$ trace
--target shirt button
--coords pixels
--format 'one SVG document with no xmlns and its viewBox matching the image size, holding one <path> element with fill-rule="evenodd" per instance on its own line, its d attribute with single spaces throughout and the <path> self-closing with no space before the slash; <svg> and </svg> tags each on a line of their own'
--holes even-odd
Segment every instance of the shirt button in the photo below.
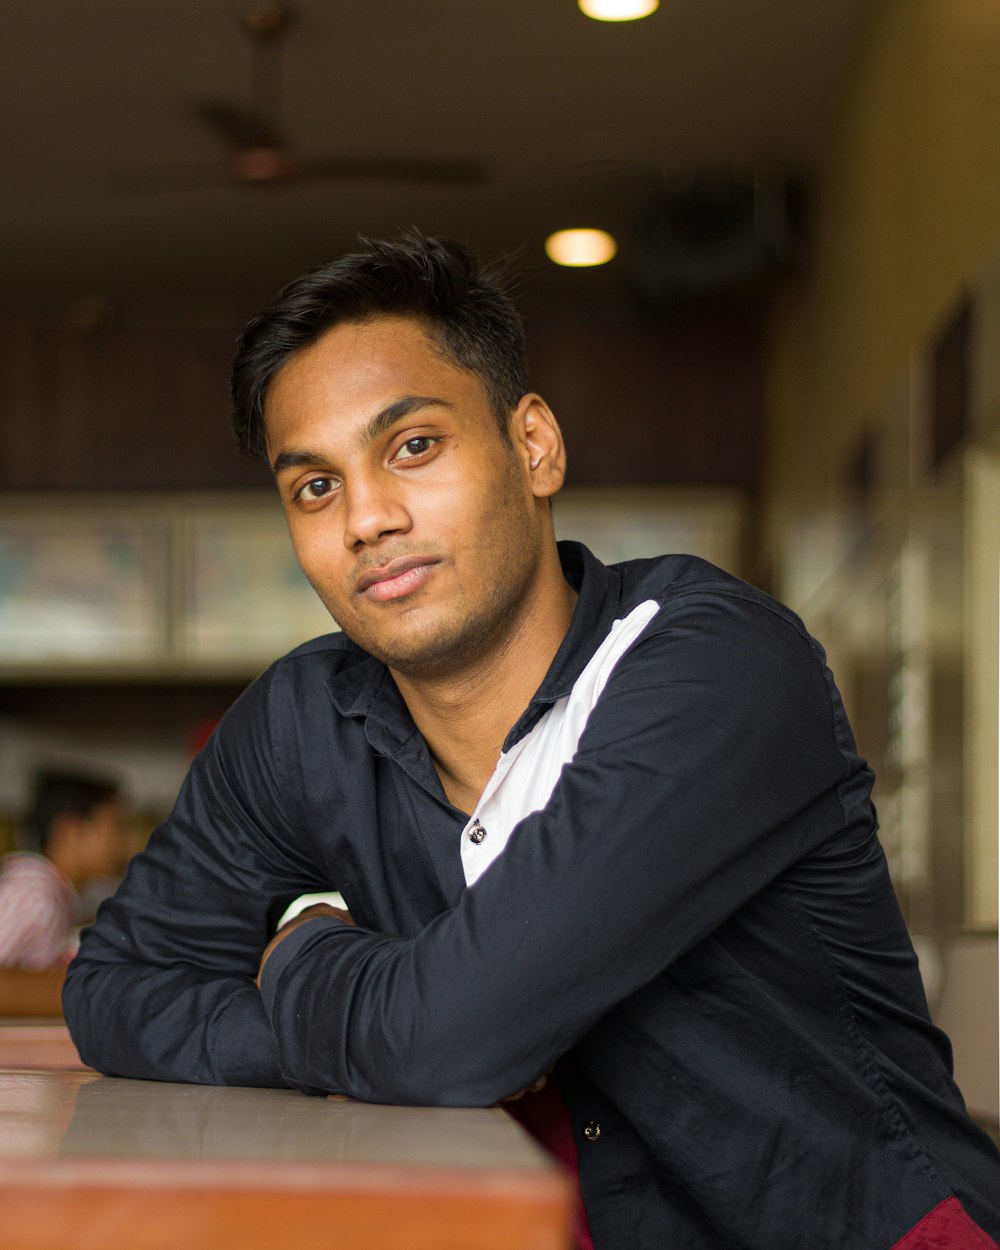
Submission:
<svg viewBox="0 0 1000 1250">
<path fill-rule="evenodd" d="M 487 836 L 487 832 L 478 820 L 476 820 L 470 830 L 469 835 L 470 840 L 475 844 L 481 844 Z"/>
<path fill-rule="evenodd" d="M 590 1121 L 583 1127 L 583 1136 L 589 1142 L 597 1141 L 601 1135 L 601 1127 L 599 1123 L 595 1121 Z"/>
</svg>

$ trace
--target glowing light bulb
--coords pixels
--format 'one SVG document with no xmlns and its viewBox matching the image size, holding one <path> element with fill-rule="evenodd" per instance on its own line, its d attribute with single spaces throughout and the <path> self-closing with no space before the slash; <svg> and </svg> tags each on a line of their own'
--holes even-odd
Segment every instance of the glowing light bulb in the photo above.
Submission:
<svg viewBox="0 0 1000 1250">
<path fill-rule="evenodd" d="M 587 228 L 561 230 L 550 235 L 545 242 L 545 252 L 549 259 L 559 265 L 570 267 L 585 267 L 601 265 L 613 259 L 617 252 L 617 243 L 613 236 L 603 230 Z"/>
<path fill-rule="evenodd" d="M 607 21 L 628 21 L 644 18 L 656 11 L 659 6 L 659 0 L 578 0 L 578 6 L 584 14 L 596 20 Z"/>
</svg>

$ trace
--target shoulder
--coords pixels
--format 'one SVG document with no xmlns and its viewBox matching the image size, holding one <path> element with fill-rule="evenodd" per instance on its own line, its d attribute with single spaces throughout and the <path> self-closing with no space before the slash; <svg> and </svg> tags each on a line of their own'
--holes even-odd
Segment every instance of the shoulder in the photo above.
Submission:
<svg viewBox="0 0 1000 1250">
<path fill-rule="evenodd" d="M 795 649 L 805 647 L 816 659 L 825 659 L 819 644 L 809 634 L 800 618 L 789 608 L 761 590 L 703 559 L 688 555 L 669 555 L 655 558 L 630 561 L 614 566 L 622 580 L 623 615 L 644 603 L 654 602 L 657 610 L 652 614 L 647 633 L 654 634 L 699 625 L 706 639 L 738 640 L 754 634 L 784 642 Z"/>
<path fill-rule="evenodd" d="M 247 686 L 231 709 L 227 719 L 236 719 L 242 722 L 272 715 L 287 707 L 297 709 L 300 715 L 318 706 L 330 706 L 332 692 L 345 683 L 351 685 L 368 679 L 378 663 L 341 633 L 332 633 L 309 640 L 273 662 Z"/>
<path fill-rule="evenodd" d="M 285 792 L 292 776 L 299 777 L 309 760 L 323 761 L 327 767 L 332 754 L 361 750 L 365 743 L 363 713 L 385 674 L 384 667 L 339 632 L 312 639 L 275 661 L 245 689 L 223 715 L 200 759 L 200 767 L 216 767 L 233 782 L 254 792 L 271 784 Z"/>
<path fill-rule="evenodd" d="M 274 681 L 295 680 L 298 675 L 333 677 L 358 665 L 371 661 L 371 657 L 354 643 L 343 632 L 333 632 L 306 641 L 272 663 L 264 673 Z"/>
<path fill-rule="evenodd" d="M 794 612 L 764 592 L 697 557 L 669 556 L 617 566 L 623 587 L 621 616 L 647 608 L 647 622 L 619 666 L 619 687 L 629 689 L 629 698 L 665 703 L 727 724 L 769 722 L 800 733 L 805 722 L 827 735 L 831 729 L 841 749 L 853 751 L 853 740 L 823 648 L 810 634 Z"/>
<path fill-rule="evenodd" d="M 778 785 L 793 760 L 804 778 L 818 776 L 833 785 L 850 769 L 862 766 L 841 700 L 823 650 L 794 612 L 762 591 L 696 557 L 672 556 L 617 566 L 623 580 L 622 615 L 656 604 L 640 635 L 620 661 L 608 686 L 604 709 L 608 739 L 626 738 L 637 721 L 659 730 L 666 726 L 694 751 L 707 751 L 714 741 L 730 766 L 745 771 L 751 766 Z"/>
<path fill-rule="evenodd" d="M 62 882 L 62 878 L 50 861 L 42 855 L 32 852 L 23 851 L 9 854 L 0 861 L 0 879 L 5 885 L 54 893 L 59 892 Z"/>
<path fill-rule="evenodd" d="M 31 852 L 15 852 L 4 857 L 0 864 L 0 887 L 5 899 L 3 911 L 5 922 L 14 919 L 19 906 L 30 907 L 32 915 L 38 916 L 40 909 L 57 912 L 60 916 L 72 911 L 75 893 L 71 885 L 45 856 Z"/>
</svg>

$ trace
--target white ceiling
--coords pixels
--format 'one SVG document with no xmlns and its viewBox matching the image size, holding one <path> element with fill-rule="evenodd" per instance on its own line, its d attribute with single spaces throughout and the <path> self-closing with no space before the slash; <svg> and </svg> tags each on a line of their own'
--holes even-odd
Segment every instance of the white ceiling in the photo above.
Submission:
<svg viewBox="0 0 1000 1250">
<path fill-rule="evenodd" d="M 225 150 L 192 111 L 196 101 L 215 98 L 246 104 L 250 88 L 250 45 L 239 21 L 252 0 L 7 0 L 0 57 L 0 104 L 4 137 L 0 205 L 1 293 L 269 290 L 307 266 L 350 247 L 358 232 L 377 235 L 413 223 L 430 233 L 453 233 L 488 253 L 523 247 L 526 261 L 552 284 L 576 279 L 548 271 L 540 247 L 546 232 L 568 224 L 601 224 L 621 233 L 627 263 L 632 217 L 653 184 L 723 167 L 809 171 L 828 98 L 862 13 L 883 0 L 664 0 L 652 19 L 626 24 L 595 23 L 582 16 L 572 0 L 300 0 L 282 58 L 284 127 L 300 155 L 401 155 L 480 160 L 487 177 L 472 187 L 345 179 L 256 187 L 223 182 Z M 108 188 L 110 178 L 141 176 L 162 184 L 128 192 Z M 193 168 L 221 180 L 213 188 L 184 185 Z"/>
</svg>

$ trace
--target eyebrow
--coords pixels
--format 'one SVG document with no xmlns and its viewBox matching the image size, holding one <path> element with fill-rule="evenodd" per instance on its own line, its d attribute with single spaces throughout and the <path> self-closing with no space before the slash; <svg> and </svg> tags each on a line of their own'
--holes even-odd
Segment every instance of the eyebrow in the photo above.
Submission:
<svg viewBox="0 0 1000 1250">
<path fill-rule="evenodd" d="M 356 443 L 361 449 L 369 446 L 390 430 L 397 423 L 414 412 L 430 406 L 452 409 L 453 405 L 450 401 L 435 397 L 410 395 L 401 397 L 374 414 L 356 435 Z M 275 476 L 288 469 L 309 466 L 319 467 L 326 464 L 328 458 L 317 452 L 306 450 L 286 450 L 277 456 L 271 468 Z"/>
<path fill-rule="evenodd" d="M 443 407 L 450 409 L 454 406 L 442 398 L 410 395 L 401 397 L 375 414 L 359 432 L 356 441 L 359 447 L 367 447 L 385 434 L 399 421 L 416 411 L 429 406 Z"/>
<path fill-rule="evenodd" d="M 277 476 L 286 469 L 308 466 L 319 467 L 324 464 L 324 458 L 317 453 L 307 451 L 285 450 L 277 456 L 272 467 L 273 474 Z"/>
</svg>

